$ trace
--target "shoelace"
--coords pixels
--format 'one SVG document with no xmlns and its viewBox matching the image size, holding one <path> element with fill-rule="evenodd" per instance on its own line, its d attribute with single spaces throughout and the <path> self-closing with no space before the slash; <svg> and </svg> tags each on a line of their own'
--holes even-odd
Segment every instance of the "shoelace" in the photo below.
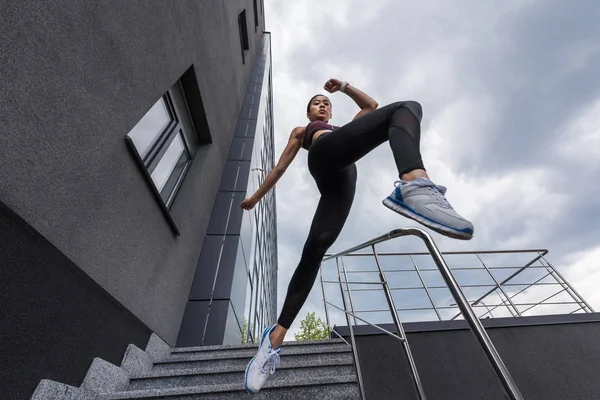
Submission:
<svg viewBox="0 0 600 400">
<path fill-rule="evenodd" d="M 419 178 L 410 182 L 406 181 L 396 181 L 395 184 L 396 187 L 401 186 L 414 186 L 426 188 L 430 191 L 432 196 L 437 204 L 442 207 L 447 208 L 452 208 L 451 206 L 444 196 L 447 190 L 447 188 L 441 185 L 437 185 L 428 179 L 424 178 Z"/>
<path fill-rule="evenodd" d="M 270 349 L 268 353 L 267 352 L 267 357 L 264 363 L 260 368 L 260 371 L 263 375 L 268 373 L 273 374 L 280 365 L 280 359 L 279 352 Z"/>
</svg>

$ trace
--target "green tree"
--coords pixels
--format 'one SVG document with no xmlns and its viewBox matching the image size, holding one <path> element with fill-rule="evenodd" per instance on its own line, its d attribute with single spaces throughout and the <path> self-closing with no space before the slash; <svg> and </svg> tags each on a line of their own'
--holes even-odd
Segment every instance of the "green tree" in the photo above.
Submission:
<svg viewBox="0 0 600 400">
<path fill-rule="evenodd" d="M 327 339 L 329 336 L 329 332 L 326 323 L 319 318 L 315 318 L 315 312 L 311 312 L 313 313 L 308 313 L 304 320 L 301 321 L 301 332 L 294 335 L 294 336 L 297 341 L 312 340 Z"/>
<path fill-rule="evenodd" d="M 246 344 L 247 342 L 247 336 L 248 322 L 246 318 L 244 318 L 244 322 L 242 330 L 242 335 L 241 344 Z"/>
</svg>

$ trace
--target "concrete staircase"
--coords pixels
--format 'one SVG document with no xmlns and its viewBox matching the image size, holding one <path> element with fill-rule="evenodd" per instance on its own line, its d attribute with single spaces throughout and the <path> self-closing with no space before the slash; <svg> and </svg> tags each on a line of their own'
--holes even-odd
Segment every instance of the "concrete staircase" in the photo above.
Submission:
<svg viewBox="0 0 600 400">
<path fill-rule="evenodd" d="M 115 399 L 278 399 L 361 399 L 350 347 L 341 340 L 328 340 L 285 343 L 281 353 L 281 367 L 269 379 L 259 395 L 246 394 L 244 387 L 244 376 L 246 365 L 256 352 L 258 345 L 210 346 L 191 348 L 171 348 L 154 333 L 144 351 L 130 344 L 119 367 L 100 359 L 94 359 L 80 387 L 75 387 L 48 380 L 42 380 L 30 400 L 92 400 Z"/>
</svg>

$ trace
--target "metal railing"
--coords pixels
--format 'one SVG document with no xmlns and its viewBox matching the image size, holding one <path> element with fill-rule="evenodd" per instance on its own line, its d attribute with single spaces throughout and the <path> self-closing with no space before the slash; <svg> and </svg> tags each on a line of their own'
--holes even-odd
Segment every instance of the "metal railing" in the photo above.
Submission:
<svg viewBox="0 0 600 400">
<path fill-rule="evenodd" d="M 462 316 L 479 342 L 508 396 L 514 400 L 523 398 L 509 372 L 482 326 L 480 318 L 533 315 L 537 306 L 552 306 L 554 310 L 546 313 L 566 313 L 558 311 L 557 306 L 573 306 L 571 312 L 594 312 L 590 306 L 545 258 L 547 250 L 456 252 L 440 253 L 428 232 L 413 227 L 395 230 L 342 252 L 326 255 L 323 261 L 335 260 L 337 269 L 337 280 L 323 280 L 323 267 L 320 278 L 326 319 L 330 332 L 345 340 L 337 331 L 331 328 L 330 308 L 341 311 L 346 319 L 351 343 L 346 342 L 352 347 L 361 394 L 364 400 L 364 388 L 353 327 L 361 322 L 397 339 L 401 342 L 409 364 L 414 384 L 420 399 L 425 399 L 425 393 L 400 318 L 400 313 L 418 313 L 418 320 L 451 320 Z M 377 252 L 375 245 L 403 236 L 416 236 L 422 239 L 429 251 L 419 253 Z M 383 292 L 387 308 L 363 309 L 357 308 L 359 293 Z M 363 313 L 385 313 L 392 318 L 397 335 L 357 315 Z M 325 284 L 334 284 L 339 287 L 343 309 L 328 300 Z M 427 303 L 423 306 L 397 308 L 396 303 L 413 301 L 418 290 Z M 523 260 L 518 266 L 506 265 L 506 259 L 517 255 Z M 458 257 L 462 260 L 450 267 L 443 257 Z M 361 280 L 368 274 L 379 274 L 379 281 Z M 433 269 L 416 260 L 422 256 L 434 264 Z M 390 285 L 390 276 L 396 274 L 399 278 L 400 286 Z M 374 268 L 369 270 L 362 269 L 369 258 L 374 262 Z M 347 268 L 343 259 L 361 262 Z M 407 299 L 397 301 L 401 292 L 408 293 Z M 474 265 L 464 257 L 474 257 L 478 262 Z M 440 274 L 435 276 L 441 282 L 432 282 L 431 275 L 435 273 Z M 461 285 L 454 274 L 463 276 Z M 372 250 L 368 253 L 356 253 L 367 248 Z M 373 296 L 369 295 L 368 302 L 373 303 Z M 353 275 L 358 273 L 358 278 L 348 279 Z M 406 261 L 406 268 L 400 260 Z M 402 287 L 407 281 L 410 285 Z M 460 312 L 455 315 L 456 307 Z"/>
</svg>

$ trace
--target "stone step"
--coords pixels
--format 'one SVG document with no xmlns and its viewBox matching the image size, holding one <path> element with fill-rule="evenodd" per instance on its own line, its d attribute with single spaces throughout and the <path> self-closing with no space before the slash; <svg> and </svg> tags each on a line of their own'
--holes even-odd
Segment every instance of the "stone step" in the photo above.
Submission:
<svg viewBox="0 0 600 400">
<path fill-rule="evenodd" d="M 256 343 L 247 343 L 249 344 L 227 345 L 204 346 L 196 347 L 185 347 L 173 348 L 171 354 L 180 353 L 214 351 L 231 350 L 253 348 L 255 348 L 259 345 Z M 289 341 L 283 342 L 283 347 L 286 348 L 298 346 L 301 347 L 305 346 L 326 345 L 338 345 L 343 344 L 347 346 L 349 345 L 341 339 L 324 339 L 322 340 L 298 341 Z"/>
<path fill-rule="evenodd" d="M 242 365 L 200 368 L 192 369 L 168 370 L 154 370 L 131 378 L 128 390 L 139 390 L 207 385 L 239 383 L 244 381 L 246 364 Z M 317 362 L 307 365 L 294 360 L 283 363 L 269 379 L 274 380 L 286 380 L 300 378 L 305 378 L 309 379 L 321 376 L 338 376 L 356 374 L 351 359 L 344 363 L 338 361 L 330 362 Z"/>
<path fill-rule="evenodd" d="M 187 354 L 173 354 L 164 360 L 154 364 L 153 370 L 189 369 L 213 367 L 235 366 L 246 365 L 256 353 L 257 348 L 249 348 L 232 352 L 191 353 Z M 290 361 L 297 361 L 301 363 L 305 366 L 310 366 L 319 361 L 326 362 L 336 362 L 345 363 L 352 362 L 353 359 L 351 350 L 347 347 L 325 347 L 312 346 L 308 347 L 283 349 L 280 355 L 282 365 Z"/>
<path fill-rule="evenodd" d="M 198 351 L 178 352 L 173 353 L 168 357 L 161 361 L 180 361 L 193 359 L 194 360 L 223 359 L 221 358 L 253 357 L 258 349 L 258 344 L 251 347 L 218 349 Z M 352 348 L 343 343 L 334 343 L 332 344 L 318 344 L 307 346 L 286 346 L 282 347 L 281 354 L 291 355 L 300 354 L 319 353 L 342 352 L 351 351 Z"/>
<path fill-rule="evenodd" d="M 208 385 L 163 389 L 136 390 L 104 395 L 104 399 L 114 400 L 123 399 L 175 399 L 180 400 L 203 399 L 215 399 L 219 400 L 232 399 L 285 399 L 361 399 L 355 375 L 342 375 L 340 376 L 327 376 L 311 378 L 299 378 L 287 380 L 268 380 L 262 390 L 257 395 L 251 395 L 246 392 L 243 383 Z"/>
</svg>

